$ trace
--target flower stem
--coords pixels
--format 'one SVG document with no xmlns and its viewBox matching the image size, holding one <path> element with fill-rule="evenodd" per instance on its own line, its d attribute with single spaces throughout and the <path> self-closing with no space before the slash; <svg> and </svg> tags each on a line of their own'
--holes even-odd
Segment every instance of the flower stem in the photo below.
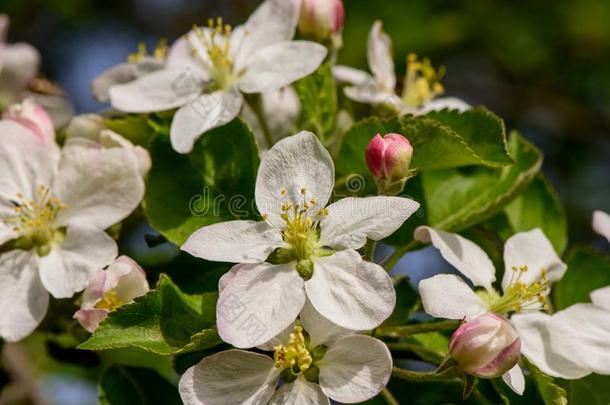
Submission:
<svg viewBox="0 0 610 405">
<path fill-rule="evenodd" d="M 271 132 L 266 119 L 263 109 L 262 100 L 262 95 L 258 94 L 248 98 L 248 102 L 252 110 L 256 116 L 263 133 L 264 138 L 268 148 L 270 149 L 274 143 L 272 139 Z"/>
<path fill-rule="evenodd" d="M 397 249 L 387 260 L 383 266 L 386 271 L 390 272 L 400 259 L 408 252 L 414 249 L 419 243 L 418 241 L 414 240 Z"/>
<path fill-rule="evenodd" d="M 447 321 L 430 322 L 401 326 L 386 327 L 376 328 L 376 336 L 395 337 L 401 337 L 421 333 L 456 329 L 459 325 L 459 321 L 451 320 L 445 320 Z"/>
<path fill-rule="evenodd" d="M 393 367 L 392 371 L 392 375 L 396 377 L 410 381 L 414 381 L 421 382 L 430 381 L 449 380 L 453 379 L 457 376 L 454 369 L 450 369 L 446 371 L 441 373 L 431 372 L 421 372 L 403 369 L 397 367 Z"/>
<path fill-rule="evenodd" d="M 381 394 L 384 399 L 388 405 L 401 405 L 398 401 L 390 391 L 386 388 L 384 388 L 381 392 Z"/>
<path fill-rule="evenodd" d="M 437 362 L 438 365 L 443 361 L 444 357 L 440 353 L 433 349 L 420 345 L 411 343 L 403 342 L 386 342 L 386 344 L 391 351 L 403 351 L 412 352 L 417 354 L 425 360 L 433 362 Z"/>
<path fill-rule="evenodd" d="M 368 239 L 365 245 L 364 250 L 364 259 L 373 262 L 374 260 L 374 254 L 376 246 L 376 241 L 369 239 Z"/>
</svg>

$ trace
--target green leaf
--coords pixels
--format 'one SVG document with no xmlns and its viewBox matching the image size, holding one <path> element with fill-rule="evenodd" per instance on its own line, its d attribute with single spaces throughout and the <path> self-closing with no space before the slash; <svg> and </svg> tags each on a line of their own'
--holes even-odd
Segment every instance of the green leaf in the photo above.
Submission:
<svg viewBox="0 0 610 405">
<path fill-rule="evenodd" d="M 98 386 L 99 394 L 99 401 L 101 405 L 148 405 L 159 404 L 170 405 L 174 404 L 179 405 L 182 403 L 178 392 L 176 388 L 166 380 L 153 371 L 148 369 L 118 366 L 113 366 L 105 370 L 102 375 Z"/>
<path fill-rule="evenodd" d="M 134 303 L 123 306 L 109 314 L 90 338 L 79 346 L 80 349 L 97 350 L 103 350 L 129 347 L 138 348 L 162 355 L 169 355 L 210 348 L 221 343 L 213 324 L 210 314 L 215 311 L 215 301 L 207 300 L 208 304 L 204 309 L 202 303 L 203 297 L 185 294 L 166 276 L 162 275 L 156 287 L 144 296 L 136 299 Z"/>
<path fill-rule="evenodd" d="M 567 382 L 569 389 L 569 404 L 575 404 L 598 405 L 606 405 L 610 404 L 610 391 L 608 388 L 610 385 L 610 376 L 605 376 L 593 374 L 584 378 Z"/>
<path fill-rule="evenodd" d="M 408 138 L 414 149 L 411 167 L 423 172 L 473 165 L 481 165 L 489 167 L 501 167 L 512 164 L 513 160 L 507 149 L 505 129 L 501 119 L 481 107 L 461 113 L 446 111 L 435 116 L 414 117 L 406 116 L 384 120 L 376 118 L 369 118 L 357 123 L 345 133 L 336 161 L 337 173 L 341 176 L 356 174 L 364 177 L 367 184 L 374 188 L 374 184 L 365 161 L 365 151 L 368 144 L 375 134 L 400 133 Z"/>
<path fill-rule="evenodd" d="M 228 124 L 204 134 L 196 144 L 192 153 L 188 155 L 181 155 L 173 151 L 167 137 L 159 137 L 152 143 L 151 152 L 153 164 L 149 177 L 144 205 L 150 225 L 176 245 L 182 245 L 192 233 L 203 226 L 226 220 L 254 218 L 256 212 L 254 204 L 254 185 L 258 166 L 260 162 L 254 136 L 248 126 L 239 118 Z"/>
<path fill-rule="evenodd" d="M 499 169 L 477 166 L 473 166 L 422 173 L 422 175 L 407 182 L 403 195 L 416 199 L 422 205 L 420 209 L 422 216 L 413 216 L 389 239 L 390 243 L 401 246 L 410 242 L 415 228 L 420 225 L 427 224 L 434 227 L 455 232 L 460 231 L 487 220 L 501 210 L 527 187 L 539 170 L 542 162 L 541 152 L 515 132 L 510 137 L 509 147 L 511 154 L 515 157 L 516 163 Z"/>
<path fill-rule="evenodd" d="M 514 162 L 508 150 L 505 127 L 502 119 L 483 107 L 478 107 L 461 112 L 456 110 L 444 109 L 427 113 L 426 116 L 432 118 L 450 128 L 462 137 L 476 155 L 487 161 L 489 166 L 494 167 L 500 167 Z"/>
<path fill-rule="evenodd" d="M 104 124 L 110 129 L 126 138 L 136 145 L 139 145 L 145 147 L 149 147 L 157 132 L 149 123 L 147 116 L 143 114 L 131 114 L 119 117 L 105 119 Z"/>
<path fill-rule="evenodd" d="M 569 250 L 564 260 L 569 268 L 562 279 L 554 285 L 552 290 L 554 307 L 558 310 L 563 309 L 576 303 L 586 302 L 590 302 L 589 293 L 595 289 L 610 285 L 610 258 L 586 246 L 577 246 Z"/>
<path fill-rule="evenodd" d="M 337 97 L 336 86 L 332 71 L 332 65 L 328 63 L 321 65 L 315 73 L 304 78 L 296 82 L 294 86 L 299 98 L 301 105 L 300 128 L 304 130 L 310 130 L 317 134 L 321 139 L 326 139 L 334 131 L 337 113 Z"/>
<path fill-rule="evenodd" d="M 567 245 L 567 224 L 564 209 L 555 190 L 546 178 L 540 173 L 530 184 L 528 188 L 508 205 L 504 210 L 511 230 L 510 235 L 506 235 L 505 239 L 515 233 L 530 230 L 536 228 L 540 228 L 549 239 L 558 253 L 562 255 Z"/>
<path fill-rule="evenodd" d="M 567 394 L 565 390 L 554 382 L 553 378 L 545 374 L 533 365 L 526 361 L 527 366 L 530 371 L 545 405 L 567 405 Z"/>
</svg>

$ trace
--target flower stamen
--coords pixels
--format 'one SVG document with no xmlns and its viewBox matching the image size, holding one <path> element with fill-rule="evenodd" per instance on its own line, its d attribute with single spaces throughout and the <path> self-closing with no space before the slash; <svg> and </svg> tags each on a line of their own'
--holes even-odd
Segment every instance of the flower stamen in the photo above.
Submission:
<svg viewBox="0 0 610 405">
<path fill-rule="evenodd" d="M 313 359 L 307 348 L 305 337 L 303 334 L 303 329 L 301 326 L 295 325 L 293 333 L 290 334 L 289 340 L 287 345 L 279 345 L 274 348 L 274 359 L 275 367 L 282 369 L 290 369 L 295 372 L 298 373 L 307 371 L 313 363 Z"/>
<path fill-rule="evenodd" d="M 412 53 L 407 56 L 407 68 L 403 92 L 403 100 L 406 105 L 413 107 L 420 107 L 427 102 L 444 93 L 444 88 L 441 81 L 445 73 L 445 68 L 442 66 L 436 69 L 432 66 L 430 61 L 427 57 L 420 61 L 416 55 Z"/>
</svg>

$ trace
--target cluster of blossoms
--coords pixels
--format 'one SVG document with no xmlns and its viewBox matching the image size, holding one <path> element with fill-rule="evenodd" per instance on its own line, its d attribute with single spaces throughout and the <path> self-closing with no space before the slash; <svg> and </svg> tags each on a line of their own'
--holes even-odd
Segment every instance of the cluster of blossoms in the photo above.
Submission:
<svg viewBox="0 0 610 405">
<path fill-rule="evenodd" d="M 265 0 L 243 25 L 234 28 L 217 18 L 194 28 L 170 45 L 162 40 L 150 55 L 144 45 L 126 61 L 103 72 L 91 85 L 97 100 L 110 102 L 116 114 L 148 114 L 172 111 L 168 134 L 172 149 L 179 154 L 189 154 L 200 137 L 240 116 L 253 125 L 262 155 L 256 176 L 254 201 L 261 219 L 217 222 L 197 229 L 180 247 L 183 252 L 207 261 L 233 264 L 219 280 L 215 315 L 217 336 L 235 349 L 216 352 L 187 369 L 179 379 L 178 389 L 184 404 L 308 404 L 355 403 L 369 400 L 383 391 L 394 370 L 392 355 L 380 332 L 397 305 L 395 279 L 375 259 L 375 244 L 395 233 L 421 206 L 404 194 L 405 184 L 418 170 L 410 168 L 415 149 L 406 137 L 398 133 L 374 134 L 362 155 L 378 188 L 375 197 L 338 197 L 335 191 L 335 164 L 327 146 L 311 131 L 292 131 L 300 108 L 291 84 L 315 72 L 326 61 L 334 65 L 345 17 L 342 0 Z M 148 151 L 110 128 L 106 115 L 87 114 L 64 119 L 67 110 L 61 92 L 43 94 L 39 86 L 52 84 L 37 77 L 39 55 L 27 44 L 2 44 L 8 20 L 0 17 L 0 225 L 0 301 L 5 309 L 0 315 L 0 338 L 15 342 L 31 334 L 45 318 L 50 297 L 76 299 L 80 307 L 71 317 L 93 335 L 112 313 L 151 292 L 146 273 L 133 259 L 121 255 L 110 230 L 140 207 L 153 162 Z M 610 286 L 591 291 L 589 303 L 578 303 L 554 313 L 550 298 L 551 290 L 568 269 L 540 228 L 514 234 L 504 243 L 502 280 L 496 283 L 496 267 L 482 248 L 459 234 L 421 225 L 413 233 L 414 242 L 433 245 L 458 274 L 439 274 L 421 281 L 418 288 L 424 313 L 432 317 L 461 321 L 450 337 L 446 356 L 434 374 L 441 377 L 449 368 L 462 378 L 502 379 L 516 394 L 523 394 L 526 380 L 522 367 L 530 363 L 553 378 L 577 379 L 592 373 L 610 374 Z M 391 114 L 416 116 L 443 109 L 466 111 L 471 107 L 457 98 L 437 98 L 445 92 L 441 82 L 445 70 L 434 68 L 429 60 L 409 55 L 402 90 L 398 95 L 391 40 L 377 21 L 369 33 L 367 55 L 371 74 L 345 66 L 334 66 L 330 75 L 343 84 L 346 99 L 388 109 Z M 595 211 L 592 228 L 610 242 L 610 215 Z M 297 28 L 307 40 L 294 40 Z"/>
</svg>

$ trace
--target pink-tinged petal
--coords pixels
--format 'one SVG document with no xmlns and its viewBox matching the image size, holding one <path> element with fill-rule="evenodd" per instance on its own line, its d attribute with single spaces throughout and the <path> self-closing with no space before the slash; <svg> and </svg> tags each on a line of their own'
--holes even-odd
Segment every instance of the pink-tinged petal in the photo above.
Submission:
<svg viewBox="0 0 610 405">
<path fill-rule="evenodd" d="M 47 112 L 39 105 L 31 99 L 26 99 L 20 103 L 9 106 L 3 113 L 2 117 L 5 119 L 12 120 L 24 126 L 39 137 L 42 141 L 51 143 L 55 141 L 55 131 L 53 122 Z"/>
<path fill-rule="evenodd" d="M 91 309 L 81 309 L 77 311 L 74 315 L 74 317 L 84 329 L 90 333 L 94 332 L 102 321 L 107 317 L 110 311 L 103 309 L 99 309 L 93 308 Z"/>
</svg>

